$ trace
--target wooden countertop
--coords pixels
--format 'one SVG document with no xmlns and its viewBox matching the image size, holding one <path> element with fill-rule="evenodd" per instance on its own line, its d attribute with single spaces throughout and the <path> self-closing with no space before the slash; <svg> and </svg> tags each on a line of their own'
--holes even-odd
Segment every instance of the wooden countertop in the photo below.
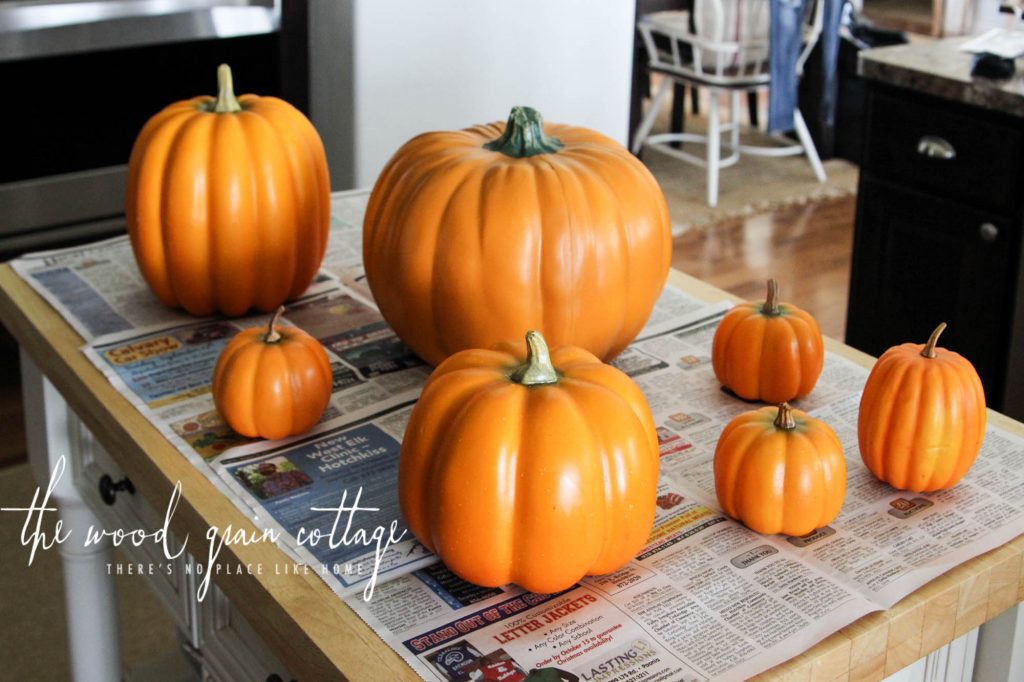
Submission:
<svg viewBox="0 0 1024 682">
<path fill-rule="evenodd" d="M 254 529 L 248 518 L 210 484 L 102 375 L 79 350 L 83 342 L 76 332 L 6 264 L 0 266 L 0 319 L 154 509 L 164 508 L 176 481 L 182 481 L 182 497 L 171 527 L 177 535 L 203 539 L 209 526 Z M 1024 600 L 1024 535 L 1006 545 L 957 567 L 912 594 L 887 611 L 869 614 L 762 676 L 757 679 L 848 680 L 877 680 L 902 668 Z M 292 673 L 302 680 L 348 679 L 353 680 L 418 679 L 411 669 L 342 602 L 315 573 L 278 575 L 267 572 L 257 575 L 234 575 L 213 579 Z M 288 558 L 272 544 L 224 546 L 218 561 L 222 566 L 288 563 Z M 697 297 L 712 301 L 735 297 L 685 274 L 673 270 L 669 282 Z M 828 338 L 827 349 L 869 367 L 873 358 Z M 990 422 L 1024 436 L 1024 425 L 990 411 Z"/>
</svg>

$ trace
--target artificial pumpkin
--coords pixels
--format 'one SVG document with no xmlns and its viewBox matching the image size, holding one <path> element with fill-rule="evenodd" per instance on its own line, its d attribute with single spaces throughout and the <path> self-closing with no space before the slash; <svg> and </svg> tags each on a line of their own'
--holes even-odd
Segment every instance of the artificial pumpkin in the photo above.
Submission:
<svg viewBox="0 0 1024 682">
<path fill-rule="evenodd" d="M 664 198 L 652 174 L 620 144 L 591 129 L 557 124 L 544 125 L 540 114 L 527 107 L 514 107 L 506 124 L 482 125 L 459 131 L 425 133 L 409 141 L 391 158 L 374 187 L 365 213 L 363 250 L 366 278 L 382 314 L 400 337 L 423 359 L 435 365 L 454 352 L 518 338 L 523 329 L 538 329 L 553 346 L 577 345 L 606 360 L 620 353 L 642 329 L 666 281 L 672 250 L 669 215 Z"/>
<path fill-rule="evenodd" d="M 229 426 L 243 436 L 276 439 L 305 432 L 319 420 L 332 395 L 332 372 L 326 353 L 320 343 L 309 334 L 296 327 L 278 327 L 276 323 L 284 309 L 282 305 L 275 313 L 266 328 L 259 327 L 244 329 L 231 340 L 219 356 L 214 372 L 212 391 L 215 405 Z"/>
<path fill-rule="evenodd" d="M 547 594 L 570 587 L 585 575 L 608 573 L 629 561 L 647 540 L 654 518 L 659 463 L 657 435 L 651 412 L 639 388 L 625 374 L 578 347 L 560 347 L 550 352 L 541 334 L 530 331 L 525 349 L 506 342 L 491 350 L 473 349 L 454 354 L 433 372 L 412 412 L 402 444 L 399 471 L 399 493 L 402 512 L 413 534 L 463 579 L 489 587 L 514 582 L 531 591 Z"/>
<path fill-rule="evenodd" d="M 897 488 L 917 492 L 938 490 L 952 487 L 965 475 L 975 460 L 983 442 L 987 416 L 983 385 L 972 364 L 956 352 L 937 347 L 938 338 L 946 326 L 943 322 L 932 333 L 926 344 L 905 343 L 888 349 L 875 364 L 868 378 L 861 398 L 858 422 L 858 439 L 862 458 L 867 468 L 878 478 Z"/>
<path fill-rule="evenodd" d="M 824 350 L 822 335 L 814 317 L 790 303 L 778 302 L 778 283 L 772 278 L 767 284 L 767 296 L 765 302 L 745 302 L 737 305 L 723 318 L 714 335 L 712 350 L 712 366 L 717 379 L 725 387 L 745 400 L 759 400 L 776 404 L 805 396 L 811 392 L 823 368 Z"/>
<path fill-rule="evenodd" d="M 841 444 L 833 430 L 825 423 L 783 403 L 777 407 L 769 406 L 741 414 L 726 426 L 718 442 L 714 456 L 716 494 L 724 512 L 759 533 L 802 536 L 826 525 L 836 518 L 843 504 L 846 488 L 846 466 Z"/>
<path fill-rule="evenodd" d="M 326 249 L 329 226 L 329 182 L 324 148 L 312 124 L 290 104 L 274 97 L 234 96 L 231 70 L 224 64 L 218 69 L 219 91 L 217 98 L 201 96 L 171 104 L 148 121 L 137 138 L 130 157 L 126 195 L 127 228 L 139 269 L 153 292 L 164 303 L 198 316 L 217 312 L 237 316 L 251 309 L 268 312 L 304 291 L 315 276 Z"/>
</svg>

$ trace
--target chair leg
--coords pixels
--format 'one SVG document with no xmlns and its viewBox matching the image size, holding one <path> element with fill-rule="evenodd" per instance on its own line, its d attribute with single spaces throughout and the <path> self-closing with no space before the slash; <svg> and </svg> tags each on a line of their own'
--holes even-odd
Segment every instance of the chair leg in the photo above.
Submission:
<svg viewBox="0 0 1024 682">
<path fill-rule="evenodd" d="M 631 150 L 634 155 L 639 154 L 644 142 L 648 137 L 663 103 L 670 93 L 673 82 L 671 78 L 663 78 L 660 83 L 656 93 L 648 111 L 637 130 L 633 142 Z"/>
<path fill-rule="evenodd" d="M 748 115 L 750 126 L 755 129 L 759 127 L 758 93 L 755 89 L 747 92 Z"/>
<path fill-rule="evenodd" d="M 698 89 L 695 85 L 691 85 L 690 89 L 691 103 L 691 113 L 694 115 L 699 115 L 700 111 L 699 100 L 699 93 Z"/>
<path fill-rule="evenodd" d="M 815 175 L 819 181 L 823 183 L 827 181 L 827 176 L 804 119 L 798 107 L 794 113 L 794 124 L 797 135 Z"/>
<path fill-rule="evenodd" d="M 721 135 L 720 130 L 719 91 L 711 87 L 709 92 L 708 135 L 707 162 L 707 204 L 713 208 L 717 206 L 718 196 L 718 183 Z"/>
<path fill-rule="evenodd" d="M 739 120 L 740 98 L 740 91 L 734 89 L 731 93 L 730 110 L 730 121 L 731 125 L 730 134 L 730 145 L 733 152 L 738 151 L 740 140 L 740 127 Z"/>
<path fill-rule="evenodd" d="M 670 132 L 675 133 L 680 133 L 684 131 L 685 121 L 685 108 L 686 88 L 685 84 L 677 82 L 673 88 L 672 104 L 670 120 Z M 683 144 L 679 141 L 669 143 L 674 148 L 679 149 Z"/>
</svg>

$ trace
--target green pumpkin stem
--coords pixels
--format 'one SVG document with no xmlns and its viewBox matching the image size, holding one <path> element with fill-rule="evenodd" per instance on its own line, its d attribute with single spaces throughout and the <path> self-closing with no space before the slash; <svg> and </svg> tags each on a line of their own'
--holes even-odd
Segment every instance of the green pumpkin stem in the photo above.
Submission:
<svg viewBox="0 0 1024 682">
<path fill-rule="evenodd" d="M 762 307 L 761 312 L 766 315 L 777 315 L 781 312 L 778 306 L 778 284 L 776 280 L 772 278 L 767 281 L 767 294 L 766 299 Z"/>
<path fill-rule="evenodd" d="M 947 326 L 945 322 L 942 322 L 935 328 L 922 350 L 920 354 L 924 357 L 929 359 L 933 359 L 937 357 L 936 348 L 939 337 Z"/>
<path fill-rule="evenodd" d="M 275 327 L 278 320 L 285 310 L 285 306 L 281 305 L 277 309 L 270 320 L 267 333 L 264 337 L 264 343 L 276 343 L 283 337 Z"/>
<path fill-rule="evenodd" d="M 498 138 L 484 144 L 484 148 L 501 153 L 514 158 L 523 158 L 546 153 L 554 153 L 565 146 L 559 138 L 545 136 L 542 115 L 532 108 L 523 106 L 514 106 L 507 121 L 504 133 Z"/>
<path fill-rule="evenodd" d="M 788 403 L 784 402 L 778 405 L 778 412 L 774 422 L 774 426 L 779 429 L 786 430 L 791 430 L 796 428 L 796 422 L 793 416 L 791 407 Z"/>
<path fill-rule="evenodd" d="M 557 383 L 559 379 L 558 374 L 552 363 L 547 345 L 542 335 L 536 331 L 529 331 L 526 336 L 527 349 L 528 349 L 526 361 L 514 370 L 510 376 L 511 381 L 526 386 L 533 386 Z"/>
<path fill-rule="evenodd" d="M 234 93 L 232 73 L 230 67 L 226 64 L 221 64 L 218 68 L 217 72 L 218 82 L 218 94 L 216 102 L 213 108 L 213 112 L 218 113 L 233 113 L 243 110 Z"/>
</svg>

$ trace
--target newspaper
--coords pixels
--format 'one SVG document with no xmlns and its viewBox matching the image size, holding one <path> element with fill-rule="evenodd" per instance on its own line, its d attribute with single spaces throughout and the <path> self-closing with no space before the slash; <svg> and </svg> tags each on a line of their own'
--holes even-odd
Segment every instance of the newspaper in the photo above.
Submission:
<svg viewBox="0 0 1024 682">
<path fill-rule="evenodd" d="M 723 515 L 714 493 L 713 454 L 721 429 L 733 417 L 756 406 L 723 392 L 710 369 L 710 346 L 718 318 L 640 340 L 612 362 L 637 381 L 650 403 L 657 426 L 662 464 L 655 523 L 647 544 L 631 563 L 610 575 L 589 578 L 558 596 L 525 594 L 513 585 L 487 591 L 462 582 L 439 563 L 383 582 L 370 602 L 349 596 L 345 600 L 426 680 L 506 679 L 599 680 L 679 680 L 744 679 L 773 667 L 869 612 L 884 609 L 954 566 L 1005 543 L 1024 531 L 1024 439 L 992 426 L 988 429 L 982 453 L 966 478 L 952 490 L 928 494 L 904 493 L 878 481 L 864 468 L 857 449 L 856 414 L 867 370 L 830 352 L 813 395 L 793 404 L 832 425 L 843 444 L 848 468 L 848 492 L 842 512 L 833 523 L 804 537 L 762 536 Z"/>
<path fill-rule="evenodd" d="M 147 286 L 137 265 L 128 236 L 123 235 L 94 243 L 27 254 L 10 262 L 12 268 L 56 310 L 60 313 L 83 339 L 90 341 L 102 336 L 150 328 L 165 328 L 196 321 L 196 317 L 162 304 Z M 342 279 L 352 286 L 352 291 L 365 302 L 368 291 L 362 275 L 361 242 L 362 214 L 369 194 L 364 191 L 335 193 L 332 197 L 331 235 L 322 268 L 307 292 L 307 296 L 331 289 L 332 279 Z M 358 228 L 359 242 L 354 247 L 350 237 Z"/>
<path fill-rule="evenodd" d="M 411 409 L 429 372 L 383 322 L 366 284 L 361 261 L 361 218 L 367 193 L 336 195 L 324 285 L 289 305 L 281 322 L 303 328 L 325 345 L 334 374 L 334 393 L 322 421 L 306 434 L 275 442 L 243 439 L 225 425 L 213 406 L 209 384 L 218 353 L 238 329 L 266 324 L 265 316 L 231 320 L 183 317 L 163 309 L 148 319 L 141 278 L 103 285 L 85 306 L 44 287 L 57 310 L 87 330 L 106 328 L 107 308 L 123 311 L 127 326 L 92 339 L 82 350 L 122 394 L 297 564 L 311 567 L 425 680 L 692 680 L 745 678 L 776 665 L 870 611 L 883 610 L 944 571 L 1024 533 L 1024 439 L 990 425 L 978 462 L 955 489 L 929 494 L 906 494 L 877 481 L 862 465 L 857 447 L 856 414 L 867 370 L 830 352 L 813 394 L 793 404 L 832 425 L 843 444 L 848 466 L 847 498 L 835 522 L 802 538 L 758 535 L 722 514 L 714 493 L 713 452 L 722 427 L 736 415 L 756 407 L 721 390 L 710 367 L 711 339 L 729 303 L 704 303 L 669 285 L 637 340 L 612 362 L 636 381 L 647 398 L 656 421 L 661 461 L 656 518 L 647 544 L 629 564 L 611 575 L 590 577 L 559 595 L 535 595 L 511 585 L 487 589 L 459 580 L 409 534 L 400 515 L 395 485 L 401 441 Z M 88 259 L 125 267 L 116 240 L 67 252 L 48 265 L 45 257 L 27 256 L 16 270 L 38 288 L 54 266 L 79 272 Z"/>
</svg>

